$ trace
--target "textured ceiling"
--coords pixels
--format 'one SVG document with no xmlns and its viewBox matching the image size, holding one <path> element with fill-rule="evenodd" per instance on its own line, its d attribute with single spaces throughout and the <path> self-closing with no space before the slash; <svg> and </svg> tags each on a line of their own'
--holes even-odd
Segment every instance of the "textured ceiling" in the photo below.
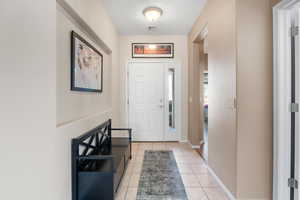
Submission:
<svg viewBox="0 0 300 200">
<path fill-rule="evenodd" d="M 207 0 L 102 0 L 107 10 L 118 30 L 121 35 L 126 35 L 157 34 L 187 34 L 191 29 L 193 25 L 200 13 L 202 8 Z M 163 16 L 156 22 L 152 23 L 147 20 L 144 16 L 142 12 L 145 8 L 151 6 L 160 7 L 163 11 Z M 155 30 L 149 31 L 148 29 L 149 26 L 156 26 Z"/>
</svg>

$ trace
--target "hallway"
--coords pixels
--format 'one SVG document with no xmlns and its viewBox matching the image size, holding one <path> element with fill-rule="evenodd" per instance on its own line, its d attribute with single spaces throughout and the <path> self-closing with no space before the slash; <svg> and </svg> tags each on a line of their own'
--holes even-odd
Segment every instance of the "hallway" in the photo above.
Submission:
<svg viewBox="0 0 300 200">
<path fill-rule="evenodd" d="M 140 174 L 141 174 L 144 155 L 145 151 L 149 150 L 156 151 L 172 151 L 175 157 L 177 164 L 185 189 L 187 195 L 189 200 L 226 200 L 228 199 L 213 177 L 210 173 L 204 161 L 195 150 L 192 149 L 189 144 L 185 143 L 179 143 L 168 142 L 164 143 L 133 143 L 132 147 L 132 151 L 133 157 L 129 164 L 123 179 L 120 185 L 117 195 L 116 200 L 131 200 L 136 199 L 136 196 L 139 185 Z"/>
<path fill-rule="evenodd" d="M 289 21 L 286 7 L 293 3 L 300 6 L 300 0 L 174 0 L 170 1 L 152 0 L 48 0 L 42 1 L 2 0 L 0 4 L 0 14 L 3 26 L 1 37 L 1 77 L 2 89 L 0 105 L 1 116 L 0 137 L 0 199 L 9 200 L 120 200 L 286 200 L 300 190 L 294 190 L 300 178 L 300 157 L 295 152 L 298 147 L 298 129 L 289 130 L 290 126 L 300 128 L 294 121 L 299 119 L 299 95 L 291 95 L 298 100 L 290 102 L 288 94 L 278 95 L 275 86 L 295 85 L 288 80 L 282 81 L 281 75 L 287 78 L 295 69 L 300 78 L 299 65 L 293 66 L 290 74 L 287 65 L 300 63 L 298 52 L 300 44 L 299 30 L 300 14 L 293 16 L 291 23 L 284 23 L 279 20 L 277 24 L 286 24 L 286 30 L 279 26 L 277 32 L 282 34 L 282 39 L 275 45 L 277 12 Z M 288 60 L 282 62 L 274 51 L 276 47 Z M 195 149 L 204 150 L 202 159 Z M 115 136 L 118 130 L 126 135 Z M 282 101 L 276 100 L 276 95 L 282 97 Z M 286 135 L 288 131 L 292 133 L 288 140 Z M 289 94 L 296 92 L 286 88 Z M 284 50 L 280 45 L 291 48 Z M 292 200 L 299 200 L 300 194 Z M 275 77 L 277 71 L 280 79 Z M 277 122 L 287 123 L 283 126 Z M 285 168 L 287 162 L 291 167 Z"/>
</svg>

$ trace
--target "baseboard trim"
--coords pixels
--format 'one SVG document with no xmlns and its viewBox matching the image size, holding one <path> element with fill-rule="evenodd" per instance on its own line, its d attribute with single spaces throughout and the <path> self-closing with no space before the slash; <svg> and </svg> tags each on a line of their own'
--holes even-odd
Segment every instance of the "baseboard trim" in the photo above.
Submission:
<svg viewBox="0 0 300 200">
<path fill-rule="evenodd" d="M 190 143 L 192 142 L 188 141 L 187 142 L 191 147 L 193 149 L 200 149 L 200 145 L 194 145 Z"/>
<path fill-rule="evenodd" d="M 200 142 L 200 146 L 204 144 L 205 144 L 204 140 L 201 140 Z"/>
<path fill-rule="evenodd" d="M 220 179 L 210 167 L 208 165 L 208 169 L 211 174 L 215 179 L 221 188 L 222 188 L 229 199 L 230 200 L 237 200 L 227 187 L 226 187 Z"/>
<path fill-rule="evenodd" d="M 184 139 L 182 139 L 178 142 L 183 143 L 189 143 L 188 140 Z"/>
</svg>

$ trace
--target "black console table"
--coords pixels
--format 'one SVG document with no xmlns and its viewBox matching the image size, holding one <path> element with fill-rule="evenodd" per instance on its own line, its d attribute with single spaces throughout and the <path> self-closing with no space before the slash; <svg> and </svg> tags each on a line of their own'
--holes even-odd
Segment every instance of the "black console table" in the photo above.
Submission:
<svg viewBox="0 0 300 200">
<path fill-rule="evenodd" d="M 72 139 L 72 200 L 113 200 L 128 163 L 131 158 L 131 129 L 113 128 L 111 126 L 111 120 L 109 120 L 92 130 L 76 138 Z M 128 131 L 128 137 L 112 137 L 112 132 L 117 130 L 118 131 Z"/>
</svg>

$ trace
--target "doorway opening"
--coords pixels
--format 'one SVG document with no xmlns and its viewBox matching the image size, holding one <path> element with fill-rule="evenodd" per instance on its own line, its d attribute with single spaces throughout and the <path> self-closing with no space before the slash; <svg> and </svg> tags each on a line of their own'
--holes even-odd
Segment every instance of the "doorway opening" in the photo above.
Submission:
<svg viewBox="0 0 300 200">
<path fill-rule="evenodd" d="M 201 41 L 202 45 L 201 44 L 202 50 L 200 50 L 200 63 L 202 66 L 202 75 L 203 79 L 204 80 L 199 83 L 203 85 L 200 88 L 202 89 L 201 102 L 203 102 L 202 107 L 203 105 L 203 122 L 202 120 L 203 126 L 203 142 L 202 149 L 203 155 L 202 155 L 205 160 L 208 160 L 208 112 L 208 96 L 209 92 L 208 71 L 208 47 L 207 34 L 202 36 L 203 37 Z"/>
<path fill-rule="evenodd" d="M 199 111 L 201 116 L 200 118 L 200 122 L 202 125 L 203 136 L 203 140 L 200 143 L 200 151 L 203 158 L 207 161 L 208 159 L 208 112 L 209 106 L 208 102 L 209 88 L 208 75 L 209 77 L 208 66 L 208 46 L 207 35 L 207 31 L 205 31 L 205 34 L 200 35 L 199 39 L 198 40 L 200 50 L 199 51 L 199 66 L 200 70 L 199 71 L 200 75 L 198 80 L 197 81 L 200 85 L 199 89 L 200 97 L 199 95 L 200 101 L 200 111 Z"/>
<path fill-rule="evenodd" d="M 194 143 L 198 142 L 198 146 L 193 144 L 194 148 L 199 148 L 199 151 L 204 160 L 208 160 L 208 122 L 209 96 L 209 85 L 208 78 L 209 74 L 208 63 L 208 30 L 206 26 L 199 34 L 195 39 L 193 43 L 193 53 L 194 61 L 192 69 L 190 71 L 190 91 L 189 118 L 190 116 L 189 125 L 189 129 L 190 133 L 193 137 Z"/>
<path fill-rule="evenodd" d="M 180 65 L 173 62 L 145 61 L 130 61 L 127 66 L 128 73 L 127 74 L 127 105 L 128 126 L 133 127 L 133 141 L 179 141 L 181 137 L 181 119 L 180 115 L 181 111 L 181 90 Z"/>
</svg>

